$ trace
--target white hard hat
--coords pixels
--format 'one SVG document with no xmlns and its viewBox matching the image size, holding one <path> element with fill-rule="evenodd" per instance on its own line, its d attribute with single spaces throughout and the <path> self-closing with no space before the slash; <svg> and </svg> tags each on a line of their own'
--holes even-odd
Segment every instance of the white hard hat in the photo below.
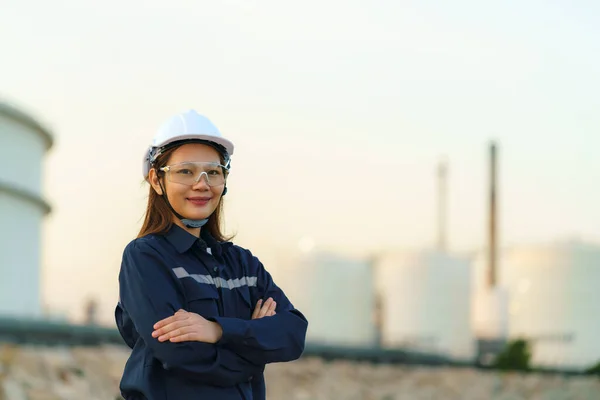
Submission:
<svg viewBox="0 0 600 400">
<path fill-rule="evenodd" d="M 159 129 L 155 136 L 152 144 L 146 151 L 144 155 L 143 166 L 143 173 L 144 179 L 148 174 L 153 161 L 161 153 L 160 149 L 174 142 L 184 140 L 202 140 L 214 143 L 221 146 L 225 149 L 227 156 L 231 156 L 234 151 L 234 146 L 232 142 L 222 136 L 219 130 L 209 119 L 193 110 L 190 110 L 183 113 L 175 115 L 167 120 Z"/>
</svg>

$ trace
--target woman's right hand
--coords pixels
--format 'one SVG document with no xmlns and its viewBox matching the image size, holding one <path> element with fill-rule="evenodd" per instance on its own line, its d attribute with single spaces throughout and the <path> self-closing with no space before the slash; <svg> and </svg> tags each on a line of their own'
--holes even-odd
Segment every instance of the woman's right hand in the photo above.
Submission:
<svg viewBox="0 0 600 400">
<path fill-rule="evenodd" d="M 252 315 L 252 319 L 258 319 L 262 318 L 266 316 L 273 316 L 277 313 L 275 312 L 276 306 L 276 302 L 270 297 L 263 303 L 263 299 L 259 299 L 255 307 L 254 311 Z"/>
</svg>

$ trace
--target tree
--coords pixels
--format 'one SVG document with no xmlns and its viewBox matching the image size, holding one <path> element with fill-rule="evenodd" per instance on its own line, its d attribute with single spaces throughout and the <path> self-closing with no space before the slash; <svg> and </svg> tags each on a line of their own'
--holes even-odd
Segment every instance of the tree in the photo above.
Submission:
<svg viewBox="0 0 600 400">
<path fill-rule="evenodd" d="M 503 370 L 518 370 L 525 371 L 530 369 L 530 365 L 531 354 L 529 342 L 524 339 L 517 339 L 508 343 L 506 347 L 497 357 L 494 363 L 494 367 Z"/>
<path fill-rule="evenodd" d="M 600 375 L 600 362 L 589 368 L 585 371 L 587 374 L 594 375 Z"/>
</svg>

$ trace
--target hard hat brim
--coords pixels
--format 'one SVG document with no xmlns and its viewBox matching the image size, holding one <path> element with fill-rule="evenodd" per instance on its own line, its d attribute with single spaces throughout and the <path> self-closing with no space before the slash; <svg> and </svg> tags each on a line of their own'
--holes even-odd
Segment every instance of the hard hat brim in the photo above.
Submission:
<svg viewBox="0 0 600 400">
<path fill-rule="evenodd" d="M 222 137 L 216 137 L 211 135 L 193 134 L 186 134 L 172 137 L 162 142 L 158 143 L 151 147 L 146 150 L 144 154 L 143 165 L 143 176 L 145 180 L 148 175 L 151 165 L 149 159 L 150 153 L 153 148 L 158 148 L 163 147 L 171 143 L 184 140 L 193 140 L 191 139 L 203 140 L 215 143 L 224 147 L 230 157 L 234 151 L 234 146 L 232 142 Z"/>
<path fill-rule="evenodd" d="M 211 135 L 197 134 L 185 134 L 172 137 L 167 140 L 155 144 L 154 147 L 159 148 L 167 145 L 174 142 L 185 140 L 189 140 L 194 139 L 203 140 L 216 143 L 224 147 L 230 157 L 234 152 L 234 146 L 232 142 L 224 138 Z"/>
</svg>

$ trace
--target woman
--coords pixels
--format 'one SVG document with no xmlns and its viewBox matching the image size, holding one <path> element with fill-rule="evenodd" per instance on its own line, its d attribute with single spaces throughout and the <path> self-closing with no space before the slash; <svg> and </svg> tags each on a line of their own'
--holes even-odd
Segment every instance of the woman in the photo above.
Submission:
<svg viewBox="0 0 600 400">
<path fill-rule="evenodd" d="M 221 229 L 222 197 L 227 191 L 226 183 L 234 147 L 208 119 L 192 110 L 169 119 L 158 132 L 143 161 L 143 173 L 150 186 L 145 220 L 138 237 L 125 247 L 119 277 L 120 299 L 115 312 L 116 322 L 122 337 L 132 349 L 119 387 L 125 400 L 266 399 L 266 392 L 263 374 L 266 364 L 297 359 L 303 353 L 307 322 L 305 317 L 296 310 L 259 261 L 251 252 L 226 240 Z"/>
</svg>

